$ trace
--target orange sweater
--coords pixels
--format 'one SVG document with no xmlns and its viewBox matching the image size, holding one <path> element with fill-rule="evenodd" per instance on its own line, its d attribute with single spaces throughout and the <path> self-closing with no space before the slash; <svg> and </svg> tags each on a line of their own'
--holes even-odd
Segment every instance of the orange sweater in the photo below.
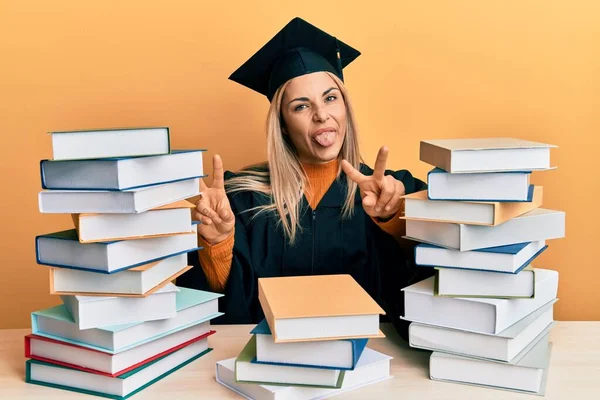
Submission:
<svg viewBox="0 0 600 400">
<path fill-rule="evenodd" d="M 212 290 L 218 292 L 222 292 L 227 282 L 231 267 L 231 263 L 233 258 L 234 236 L 233 231 L 226 239 L 219 243 L 212 245 L 205 241 L 201 235 L 198 235 L 199 246 L 204 247 L 199 252 L 200 264 Z M 339 164 L 337 159 L 325 164 L 302 164 L 308 177 L 309 185 L 304 192 L 311 208 L 314 210 L 337 176 Z M 388 221 L 384 222 L 375 221 L 380 228 L 400 241 L 401 237 L 404 233 L 404 221 L 398 218 L 403 210 L 400 210 L 397 215 Z"/>
</svg>

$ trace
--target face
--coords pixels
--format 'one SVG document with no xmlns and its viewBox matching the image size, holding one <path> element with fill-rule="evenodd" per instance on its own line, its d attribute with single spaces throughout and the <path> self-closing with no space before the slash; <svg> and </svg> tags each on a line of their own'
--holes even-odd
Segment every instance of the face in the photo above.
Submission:
<svg viewBox="0 0 600 400">
<path fill-rule="evenodd" d="M 284 93 L 281 106 L 282 114 L 285 125 L 284 134 L 288 135 L 296 150 L 301 162 L 315 164 L 325 163 L 336 159 L 340 152 L 346 132 L 346 107 L 340 91 L 334 80 L 326 72 L 318 72 L 297 77 L 290 81 Z"/>
</svg>

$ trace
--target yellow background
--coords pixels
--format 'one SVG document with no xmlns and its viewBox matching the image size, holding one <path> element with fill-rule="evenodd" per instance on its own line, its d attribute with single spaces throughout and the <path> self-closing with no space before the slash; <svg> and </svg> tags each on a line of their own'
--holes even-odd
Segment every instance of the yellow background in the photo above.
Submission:
<svg viewBox="0 0 600 400">
<path fill-rule="evenodd" d="M 559 145 L 551 154 L 557 170 L 533 174 L 533 183 L 544 186 L 544 207 L 567 211 L 567 238 L 553 241 L 534 266 L 559 270 L 560 278 L 556 320 L 600 320 L 600 267 L 598 263 L 600 208 L 596 203 L 600 190 L 598 140 L 600 133 L 600 1 L 392 1 L 388 2 L 260 1 L 223 2 L 195 1 L 0 1 L 0 119 L 2 140 L 0 220 L 2 224 L 0 276 L 0 328 L 29 327 L 29 313 L 61 302 L 48 294 L 48 269 L 35 263 L 34 236 L 73 227 L 68 215 L 39 214 L 36 195 L 40 189 L 39 160 L 52 156 L 48 131 L 129 126 L 167 125 L 171 127 L 173 148 L 207 148 L 207 172 L 212 172 L 211 157 L 217 151 L 231 170 L 265 158 L 264 121 L 268 106 L 266 98 L 227 80 L 227 76 L 294 16 L 301 16 L 363 52 L 345 71 L 345 79 L 356 108 L 364 158 L 371 166 L 380 145 L 390 146 L 389 169 L 407 168 L 423 179 L 430 167 L 418 160 L 419 140 L 440 138 L 509 136 Z"/>
</svg>

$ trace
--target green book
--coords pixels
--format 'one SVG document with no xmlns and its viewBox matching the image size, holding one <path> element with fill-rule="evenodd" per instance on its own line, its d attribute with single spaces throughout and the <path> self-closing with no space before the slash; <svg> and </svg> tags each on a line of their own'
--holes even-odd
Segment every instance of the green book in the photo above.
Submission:
<svg viewBox="0 0 600 400">
<path fill-rule="evenodd" d="M 213 348 L 206 348 L 206 341 L 197 341 L 175 352 L 162 357 L 116 377 L 109 377 L 36 360 L 26 360 L 26 382 L 39 385 L 120 400 L 125 399 L 139 392 L 206 354 Z M 140 374 L 143 370 L 145 374 Z"/>
<path fill-rule="evenodd" d="M 256 336 L 253 335 L 235 361 L 235 381 L 243 383 L 257 383 L 263 385 L 288 386 L 299 386 L 319 388 L 341 388 L 345 374 L 344 370 L 329 368 L 321 368 L 266 364 L 256 363 Z"/>
</svg>

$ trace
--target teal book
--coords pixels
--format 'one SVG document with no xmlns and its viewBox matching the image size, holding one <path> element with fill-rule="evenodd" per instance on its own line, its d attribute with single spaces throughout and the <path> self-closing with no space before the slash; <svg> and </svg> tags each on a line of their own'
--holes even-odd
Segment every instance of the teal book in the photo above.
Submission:
<svg viewBox="0 0 600 400">
<path fill-rule="evenodd" d="M 175 352 L 157 359 L 136 369 L 116 377 L 110 377 L 52 364 L 36 360 L 26 360 L 26 382 L 44 386 L 114 399 L 127 399 L 213 350 L 200 341 L 189 345 Z"/>
</svg>

